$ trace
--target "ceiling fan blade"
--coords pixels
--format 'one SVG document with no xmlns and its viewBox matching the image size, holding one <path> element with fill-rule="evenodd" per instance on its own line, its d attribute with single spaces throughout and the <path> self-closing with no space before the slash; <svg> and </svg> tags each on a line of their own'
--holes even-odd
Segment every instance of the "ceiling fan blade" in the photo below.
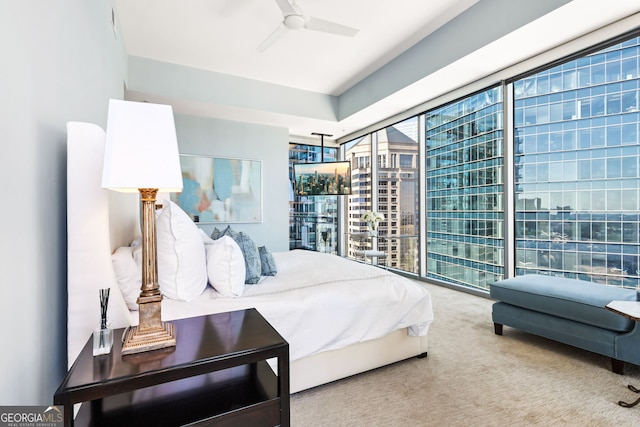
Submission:
<svg viewBox="0 0 640 427">
<path fill-rule="evenodd" d="M 284 35 L 288 29 L 282 22 L 258 47 L 257 49 L 259 52 L 263 52 L 269 47 L 276 41 Z"/>
<path fill-rule="evenodd" d="M 311 30 L 334 34 L 343 36 L 352 37 L 356 35 L 360 31 L 354 28 L 328 21 L 313 17 L 307 18 L 305 28 Z"/>
<path fill-rule="evenodd" d="M 280 9 L 281 9 L 283 16 L 286 16 L 294 14 L 299 14 L 299 13 L 289 1 L 290 0 L 275 0 L 275 1 Z"/>
</svg>

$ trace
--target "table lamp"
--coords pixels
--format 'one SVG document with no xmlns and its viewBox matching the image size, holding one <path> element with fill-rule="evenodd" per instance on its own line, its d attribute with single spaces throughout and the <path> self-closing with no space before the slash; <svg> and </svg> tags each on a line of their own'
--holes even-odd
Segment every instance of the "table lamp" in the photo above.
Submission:
<svg viewBox="0 0 640 427">
<path fill-rule="evenodd" d="M 115 191 L 140 193 L 141 203 L 142 259 L 142 278 L 141 293 L 137 300 L 139 308 L 139 324 L 128 329 L 123 340 L 122 353 L 123 355 L 176 346 L 174 326 L 161 320 L 161 306 L 162 296 L 158 285 L 157 268 L 157 250 L 155 216 L 155 204 L 157 191 L 178 192 L 182 190 L 182 178 L 174 119 L 171 106 L 141 102 L 135 102 L 111 99 L 109 105 L 102 182 L 102 187 Z"/>
</svg>

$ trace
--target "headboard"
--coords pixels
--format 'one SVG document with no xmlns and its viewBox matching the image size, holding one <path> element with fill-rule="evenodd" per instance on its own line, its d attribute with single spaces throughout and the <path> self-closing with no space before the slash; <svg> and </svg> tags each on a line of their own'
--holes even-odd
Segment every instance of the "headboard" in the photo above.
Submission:
<svg viewBox="0 0 640 427">
<path fill-rule="evenodd" d="M 118 328 L 137 323 L 137 319 L 133 319 L 119 290 L 112 264 L 111 255 L 115 248 L 128 245 L 140 232 L 139 219 L 139 200 L 137 194 L 116 193 L 101 188 L 101 180 L 105 138 L 105 131 L 94 123 L 68 122 L 67 127 L 67 289 L 68 293 L 67 346 L 68 366 L 70 367 L 100 321 L 99 295 L 98 290 L 102 288 L 115 288 L 110 293 L 108 317 L 112 328 Z"/>
</svg>

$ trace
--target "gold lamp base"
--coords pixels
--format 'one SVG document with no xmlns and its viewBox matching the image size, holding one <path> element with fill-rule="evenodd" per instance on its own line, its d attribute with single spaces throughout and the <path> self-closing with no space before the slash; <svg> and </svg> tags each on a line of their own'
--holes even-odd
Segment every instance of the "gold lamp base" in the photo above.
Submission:
<svg viewBox="0 0 640 427">
<path fill-rule="evenodd" d="M 141 333 L 138 326 L 133 326 L 128 330 L 123 343 L 121 355 L 127 355 L 176 346 L 175 332 L 172 323 L 162 322 L 162 327 L 156 331 L 148 333 Z"/>
<path fill-rule="evenodd" d="M 176 346 L 175 330 L 173 324 L 161 321 L 161 314 L 160 309 L 162 297 L 161 295 L 150 297 L 138 297 L 139 311 L 139 326 L 133 326 L 127 331 L 123 341 L 122 350 L 122 355 L 138 353 L 170 347 Z"/>
<path fill-rule="evenodd" d="M 157 276 L 157 251 L 155 219 L 155 199 L 158 189 L 146 189 L 139 189 L 141 199 L 142 211 L 142 280 L 141 293 L 137 300 L 139 308 L 139 324 L 129 329 L 124 337 L 122 349 L 122 355 L 138 353 L 176 346 L 174 327 L 170 323 L 162 322 L 161 317 L 161 306 L 162 296 L 159 288 Z"/>
</svg>

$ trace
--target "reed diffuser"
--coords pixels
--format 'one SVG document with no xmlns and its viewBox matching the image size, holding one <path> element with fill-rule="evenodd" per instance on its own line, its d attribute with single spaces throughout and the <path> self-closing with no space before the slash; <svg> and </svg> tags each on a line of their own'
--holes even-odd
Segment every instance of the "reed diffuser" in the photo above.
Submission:
<svg viewBox="0 0 640 427">
<path fill-rule="evenodd" d="M 110 353 L 113 342 L 113 332 L 109 327 L 107 316 L 109 297 L 110 289 L 99 289 L 100 316 L 101 314 L 100 324 L 99 328 L 95 329 L 93 335 L 93 355 L 96 356 Z"/>
</svg>

